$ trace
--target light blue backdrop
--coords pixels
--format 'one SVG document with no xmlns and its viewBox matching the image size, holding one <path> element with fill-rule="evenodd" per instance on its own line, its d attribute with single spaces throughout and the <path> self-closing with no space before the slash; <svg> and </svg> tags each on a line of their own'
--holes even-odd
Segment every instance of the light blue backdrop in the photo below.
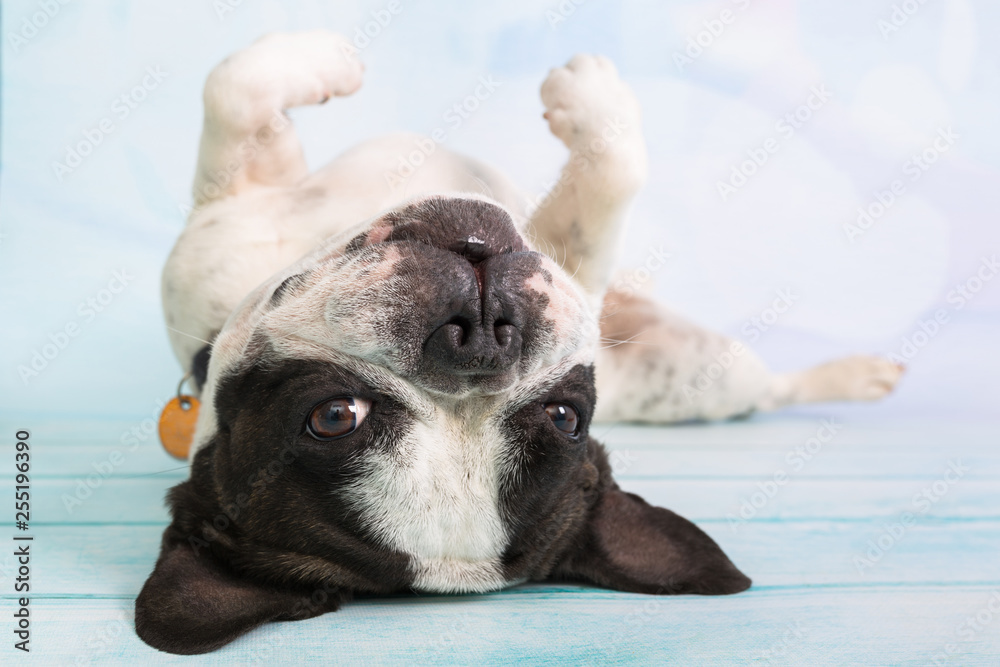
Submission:
<svg viewBox="0 0 1000 667">
<path fill-rule="evenodd" d="M 1000 110 L 1000 6 L 988 0 L 874 0 L 666 2 L 408 2 L 383 26 L 389 2 L 158 2 L 25 0 L 3 2 L 3 123 L 0 186 L 0 419 L 150 416 L 172 392 L 181 373 L 166 342 L 160 309 L 159 278 L 163 261 L 184 222 L 201 123 L 200 90 L 208 70 L 219 60 L 267 31 L 328 27 L 353 37 L 367 28 L 371 36 L 362 50 L 367 80 L 357 96 L 294 114 L 311 164 L 319 165 L 360 139 L 399 129 L 428 132 L 488 74 L 502 84 L 467 120 L 447 133 L 447 145 L 493 161 L 535 195 L 556 175 L 565 151 L 547 132 L 536 90 L 548 69 L 579 51 L 601 52 L 613 58 L 642 101 L 652 176 L 634 211 L 623 267 L 641 267 L 661 247 L 671 259 L 645 282 L 683 314 L 747 340 L 780 370 L 851 352 L 894 353 L 908 358 L 910 373 L 889 403 L 851 410 L 980 416 L 996 411 L 1000 280 L 978 281 L 992 272 L 982 262 L 1000 252 L 1000 133 L 995 126 Z M 754 324 L 782 289 L 795 295 L 793 307 L 765 331 Z M 860 206 L 875 213 L 868 229 L 854 228 Z M 82 143 L 97 146 L 77 161 L 67 153 Z M 921 325 L 939 310 L 944 324 L 935 326 Z M 911 160 L 925 153 L 925 171 Z M 733 168 L 752 174 L 743 183 Z"/>
</svg>

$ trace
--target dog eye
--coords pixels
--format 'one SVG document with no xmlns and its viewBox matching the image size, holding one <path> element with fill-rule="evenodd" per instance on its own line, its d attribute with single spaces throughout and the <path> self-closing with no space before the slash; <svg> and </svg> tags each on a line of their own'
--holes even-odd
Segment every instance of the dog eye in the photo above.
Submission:
<svg viewBox="0 0 1000 667">
<path fill-rule="evenodd" d="M 546 413 L 558 430 L 568 435 L 573 436 L 578 435 L 579 424 L 580 420 L 578 412 L 573 406 L 563 403 L 548 403 L 544 408 Z"/>
<path fill-rule="evenodd" d="M 368 413 L 371 406 L 371 402 L 364 399 L 349 397 L 338 397 L 326 401 L 314 408 L 307 422 L 307 432 L 314 438 L 318 440 L 331 440 L 345 436 L 356 430 L 364 420 Z"/>
</svg>

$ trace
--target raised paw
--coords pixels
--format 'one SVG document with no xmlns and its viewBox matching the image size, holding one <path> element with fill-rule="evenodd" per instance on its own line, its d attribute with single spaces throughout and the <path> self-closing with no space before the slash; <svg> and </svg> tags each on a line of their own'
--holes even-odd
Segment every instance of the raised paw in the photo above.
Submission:
<svg viewBox="0 0 1000 667">
<path fill-rule="evenodd" d="M 260 38 L 248 48 L 232 56 L 217 67 L 206 84 L 206 103 L 210 105 L 217 100 L 219 104 L 235 103 L 273 110 L 322 103 L 334 96 L 348 96 L 360 87 L 364 68 L 356 56 L 356 50 L 348 39 L 331 31 L 318 30 L 298 33 L 273 33 Z"/>
<path fill-rule="evenodd" d="M 615 66 L 606 57 L 583 54 L 577 54 L 563 67 L 552 69 L 541 87 L 541 98 L 546 109 L 545 116 L 552 132 L 572 150 L 579 152 L 601 152 L 606 145 L 641 143 L 640 107 L 630 88 L 619 77 Z"/>
</svg>

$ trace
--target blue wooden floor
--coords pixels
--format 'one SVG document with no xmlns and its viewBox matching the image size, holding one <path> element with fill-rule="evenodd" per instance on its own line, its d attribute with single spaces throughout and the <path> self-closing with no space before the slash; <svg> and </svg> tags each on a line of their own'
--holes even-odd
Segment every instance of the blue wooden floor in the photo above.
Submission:
<svg viewBox="0 0 1000 667">
<path fill-rule="evenodd" d="M 163 494 L 187 474 L 151 439 L 133 452 L 120 445 L 122 434 L 141 424 L 134 422 L 32 423 L 33 485 L 32 654 L 23 664 L 139 664 L 184 662 L 197 664 L 300 663 L 307 659 L 339 664 L 734 664 L 999 665 L 1000 649 L 1000 423 L 838 420 L 831 439 L 818 410 L 815 414 L 781 415 L 719 425 L 661 428 L 598 424 L 594 431 L 611 449 L 620 484 L 693 520 L 715 538 L 755 585 L 748 593 L 723 598 L 639 596 L 574 585 L 528 585 L 490 595 L 398 597 L 357 601 L 338 612 L 307 621 L 267 625 L 217 652 L 194 660 L 154 652 L 138 640 L 132 628 L 132 601 L 152 567 L 167 518 Z M 67 509 L 66 498 L 118 448 L 125 458 L 82 503 Z M 0 560 L 4 610 L 12 609 L 13 558 L 7 548 Z M 4 611 L 0 629 L 10 641 L 10 614 Z M 12 455 L 1 464 L 5 479 L 11 479 Z M 785 485 L 769 484 L 779 471 L 788 476 Z M 10 483 L 3 488 L 3 506 L 10 506 Z M 1 664 L 16 652 L 3 646 Z"/>
</svg>

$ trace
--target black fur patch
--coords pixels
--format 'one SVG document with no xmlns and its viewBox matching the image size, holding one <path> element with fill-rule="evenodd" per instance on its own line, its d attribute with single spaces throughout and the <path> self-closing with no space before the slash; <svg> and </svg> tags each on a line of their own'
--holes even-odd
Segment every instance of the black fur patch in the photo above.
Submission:
<svg viewBox="0 0 1000 667">
<path fill-rule="evenodd" d="M 508 388 L 517 375 L 533 365 L 546 343 L 551 343 L 553 324 L 543 316 L 550 297 L 525 287 L 526 280 L 539 273 L 549 282 L 552 278 L 542 267 L 542 256 L 527 248 L 506 211 L 496 204 L 472 199 L 432 198 L 387 214 L 377 223 L 383 231 L 390 227 L 380 245 L 399 248 L 400 261 L 394 266 L 393 289 L 380 303 L 384 310 L 385 340 L 393 344 L 398 372 L 422 387 L 441 392 L 459 393 L 473 389 L 490 393 Z M 356 236 L 348 245 L 347 254 L 363 251 L 368 234 Z"/>
<path fill-rule="evenodd" d="M 518 461 L 517 470 L 503 483 L 500 496 L 501 514 L 505 519 L 510 540 L 502 559 L 505 577 L 512 580 L 521 578 L 544 579 L 556 563 L 556 559 L 567 547 L 573 536 L 580 531 L 590 506 L 596 501 L 598 466 L 605 456 L 603 449 L 588 437 L 589 421 L 595 407 L 594 366 L 577 365 L 554 386 L 509 417 L 504 424 L 505 435 L 519 448 L 514 458 Z M 544 405 L 551 402 L 567 403 L 575 407 L 581 419 L 577 437 L 571 437 L 557 429 L 545 413 Z"/>
<path fill-rule="evenodd" d="M 193 380 L 199 391 L 203 389 L 206 381 L 211 354 L 211 345 L 204 345 L 196 354 L 192 361 L 191 371 Z"/>
<path fill-rule="evenodd" d="M 406 591 L 414 583 L 410 556 L 385 546 L 348 491 L 364 479 L 366 458 L 376 451 L 403 457 L 398 445 L 414 425 L 414 418 L 402 404 L 332 362 L 279 358 L 263 334 L 253 336 L 238 365 L 221 378 L 214 397 L 217 432 L 194 456 L 190 478 L 169 492 L 172 522 L 164 534 L 160 558 L 136 602 L 136 631 L 151 646 L 176 653 L 200 653 L 216 649 L 263 622 L 306 618 L 334 610 L 355 593 L 382 594 Z M 509 539 L 501 559 L 506 580 L 555 578 L 581 580 L 629 592 L 716 594 L 738 592 L 750 584 L 705 532 L 668 510 L 654 507 L 616 487 L 604 448 L 587 435 L 595 400 L 593 366 L 579 365 L 529 403 L 505 417 L 501 426 L 511 460 L 495 463 L 508 473 L 500 480 L 499 509 Z M 402 376 L 425 388 L 453 393 L 471 383 L 482 389 L 504 390 L 509 369 L 526 370 L 551 341 L 553 324 L 544 318 L 549 297 L 524 287 L 526 279 L 543 272 L 540 255 L 527 250 L 503 209 L 483 201 L 433 199 L 386 216 L 394 226 L 385 242 L 405 247 L 390 289 L 379 295 L 400 299 L 378 333 L 398 349 Z M 314 407 L 339 395 L 370 400 L 372 409 L 357 430 L 343 438 L 322 442 L 309 436 L 305 425 Z M 462 336 L 496 336 L 479 351 L 459 349 L 466 339 L 443 341 L 455 349 L 433 351 L 434 336 L 443 326 L 462 327 Z M 580 416 L 578 432 L 569 436 L 555 427 L 543 408 L 548 402 L 572 404 Z M 269 297 L 272 307 L 293 297 L 306 278 L 301 274 L 286 279 Z M 199 387 L 204 384 L 211 352 L 208 345 L 197 353 L 191 368 Z M 510 326 L 516 328 L 517 355 L 512 351 Z"/>
<path fill-rule="evenodd" d="M 271 296 L 269 304 L 271 308 L 275 307 L 281 304 L 286 297 L 294 294 L 297 288 L 303 285 L 309 276 L 309 272 L 292 275 L 285 279 L 274 291 Z"/>
<path fill-rule="evenodd" d="M 218 432 L 194 457 L 190 479 L 172 489 L 168 498 L 174 520 L 165 533 L 161 558 L 136 603 L 136 629 L 148 644 L 176 653 L 201 653 L 218 647 L 264 621 L 307 617 L 333 610 L 354 592 L 387 593 L 407 590 L 412 582 L 408 556 L 382 546 L 371 533 L 365 517 L 359 516 L 341 491 L 361 474 L 360 464 L 367 449 L 390 446 L 410 428 L 410 415 L 390 397 L 378 394 L 353 375 L 336 366 L 314 361 L 277 361 L 266 351 L 248 368 L 223 379 L 215 396 Z M 371 399 L 371 412 L 355 433 L 339 440 L 318 442 L 305 433 L 305 423 L 313 407 L 327 398 L 346 395 Z M 199 610 L 214 610 L 201 617 Z"/>
</svg>

